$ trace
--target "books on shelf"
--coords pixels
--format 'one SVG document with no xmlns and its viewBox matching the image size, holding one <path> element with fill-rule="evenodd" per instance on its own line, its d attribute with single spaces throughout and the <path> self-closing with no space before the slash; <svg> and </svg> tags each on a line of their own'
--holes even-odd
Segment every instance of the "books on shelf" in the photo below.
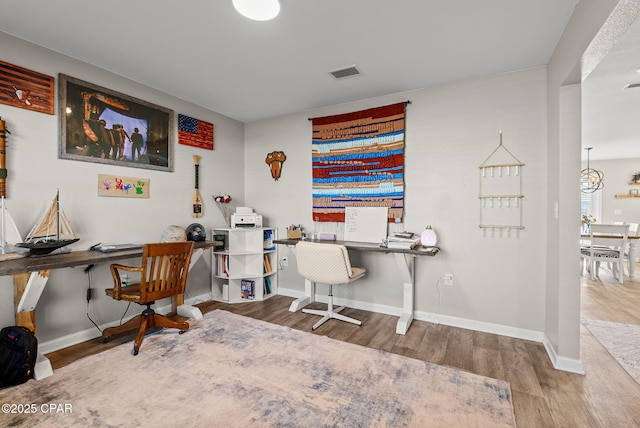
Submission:
<svg viewBox="0 0 640 428">
<path fill-rule="evenodd" d="M 229 272 L 229 256 L 226 254 L 221 254 L 216 256 L 217 265 L 216 268 L 216 275 L 219 276 L 224 277 L 228 277 L 229 275 L 228 270 Z"/>
<path fill-rule="evenodd" d="M 271 283 L 270 278 L 265 278 L 263 284 L 263 293 L 265 296 L 271 294 L 272 292 Z"/>
<path fill-rule="evenodd" d="M 241 282 L 241 297 L 244 299 L 253 300 L 255 297 L 254 286 L 255 288 L 255 281 L 253 280 L 243 279 Z"/>
<path fill-rule="evenodd" d="M 264 247 L 263 245 L 264 250 L 275 250 L 274 237 L 274 230 L 272 229 L 268 229 L 264 231 Z"/>
<path fill-rule="evenodd" d="M 214 251 L 218 252 L 222 252 L 225 251 L 226 245 L 226 235 L 224 234 L 214 234 L 213 239 L 215 241 L 214 246 Z"/>
<path fill-rule="evenodd" d="M 264 256 L 264 273 L 268 273 L 266 274 L 272 273 L 272 270 L 270 262 L 269 257 L 266 253 Z"/>
</svg>

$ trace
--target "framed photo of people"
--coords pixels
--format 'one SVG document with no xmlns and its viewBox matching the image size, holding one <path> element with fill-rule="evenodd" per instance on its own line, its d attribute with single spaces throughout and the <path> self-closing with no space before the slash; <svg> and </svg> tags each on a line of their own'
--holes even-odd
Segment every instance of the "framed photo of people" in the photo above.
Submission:
<svg viewBox="0 0 640 428">
<path fill-rule="evenodd" d="M 174 112 L 169 109 L 59 73 L 60 158 L 99 163 L 167 171 L 173 171 Z"/>
</svg>

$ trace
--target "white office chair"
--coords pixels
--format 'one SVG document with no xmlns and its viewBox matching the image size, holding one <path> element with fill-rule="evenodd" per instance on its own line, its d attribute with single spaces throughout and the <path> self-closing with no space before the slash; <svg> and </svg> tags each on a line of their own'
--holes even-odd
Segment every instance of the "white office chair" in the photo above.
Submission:
<svg viewBox="0 0 640 428">
<path fill-rule="evenodd" d="M 623 278 L 624 274 L 623 263 L 625 259 L 625 252 L 627 247 L 629 226 L 628 224 L 618 225 L 608 224 L 592 224 L 590 231 L 590 241 L 588 246 L 581 247 L 581 270 L 583 270 L 585 264 L 592 280 L 599 274 L 600 263 L 603 262 L 610 264 L 614 277 L 618 279 L 619 283 L 623 283 Z"/>
<path fill-rule="evenodd" d="M 345 307 L 333 308 L 333 296 L 332 289 L 333 285 L 350 283 L 364 276 L 366 269 L 352 266 L 350 262 L 348 252 L 345 246 L 334 244 L 301 241 L 296 244 L 297 269 L 300 275 L 310 281 L 329 285 L 329 295 L 328 307 L 326 311 L 321 310 L 303 309 L 301 312 L 323 316 L 311 329 L 315 330 L 329 319 L 333 318 L 359 325 L 362 325 L 361 321 L 339 314 Z"/>
</svg>

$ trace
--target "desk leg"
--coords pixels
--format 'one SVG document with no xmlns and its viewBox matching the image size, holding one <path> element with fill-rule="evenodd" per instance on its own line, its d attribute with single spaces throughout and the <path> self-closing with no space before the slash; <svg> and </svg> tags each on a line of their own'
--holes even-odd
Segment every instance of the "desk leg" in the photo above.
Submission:
<svg viewBox="0 0 640 428">
<path fill-rule="evenodd" d="M 15 319 L 17 325 L 27 327 L 36 334 L 35 308 L 48 279 L 50 271 L 40 271 L 42 272 L 22 273 L 13 275 L 15 294 Z M 38 350 L 34 372 L 34 379 L 38 380 L 52 375 L 53 371 L 50 361 Z"/>
<path fill-rule="evenodd" d="M 199 319 L 203 318 L 202 312 L 196 307 L 192 305 L 184 305 L 184 294 L 172 297 L 172 311 L 178 314 L 178 315 L 193 319 Z M 194 249 L 192 255 L 189 270 L 193 267 L 205 251 L 200 248 L 198 249 Z"/>
<path fill-rule="evenodd" d="M 396 334 L 406 334 L 413 319 L 414 301 L 414 257 L 407 255 L 398 253 L 394 253 L 395 259 L 400 272 L 403 283 L 403 312 L 398 321 L 396 329 Z"/>
<path fill-rule="evenodd" d="M 304 296 L 293 301 L 290 306 L 289 311 L 294 312 L 311 303 L 315 302 L 315 282 L 310 281 L 307 279 L 305 279 L 305 294 Z"/>
<path fill-rule="evenodd" d="M 637 255 L 637 239 L 630 239 L 629 242 L 628 265 L 629 274 L 630 280 L 634 279 L 636 259 Z"/>
</svg>

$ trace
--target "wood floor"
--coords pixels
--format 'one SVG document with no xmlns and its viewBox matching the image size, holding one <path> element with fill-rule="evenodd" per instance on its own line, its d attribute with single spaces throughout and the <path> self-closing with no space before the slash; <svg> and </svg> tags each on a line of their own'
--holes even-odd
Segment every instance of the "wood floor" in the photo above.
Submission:
<svg viewBox="0 0 640 428">
<path fill-rule="evenodd" d="M 587 375 L 571 374 L 553 369 L 543 345 L 538 343 L 418 321 L 414 321 L 406 335 L 394 334 L 397 317 L 347 308 L 343 313 L 364 321 L 361 327 L 335 320 L 329 321 L 314 333 L 357 344 L 508 381 L 511 385 L 517 427 L 640 427 L 640 387 L 591 335 L 581 324 L 581 357 Z M 617 284 L 607 269 L 601 269 L 600 279 L 592 282 L 583 276 L 581 287 L 583 317 L 625 323 L 640 324 L 640 280 Z M 275 296 L 263 302 L 254 302 L 231 305 L 217 302 L 208 302 L 198 305 L 204 313 L 219 309 L 309 332 L 318 317 L 288 310 L 291 297 Z M 56 369 L 84 356 L 97 353 L 124 342 L 131 342 L 132 335 L 123 335 L 104 345 L 98 338 L 47 355 Z M 137 359 L 144 356 L 144 341 L 140 353 Z"/>
</svg>

